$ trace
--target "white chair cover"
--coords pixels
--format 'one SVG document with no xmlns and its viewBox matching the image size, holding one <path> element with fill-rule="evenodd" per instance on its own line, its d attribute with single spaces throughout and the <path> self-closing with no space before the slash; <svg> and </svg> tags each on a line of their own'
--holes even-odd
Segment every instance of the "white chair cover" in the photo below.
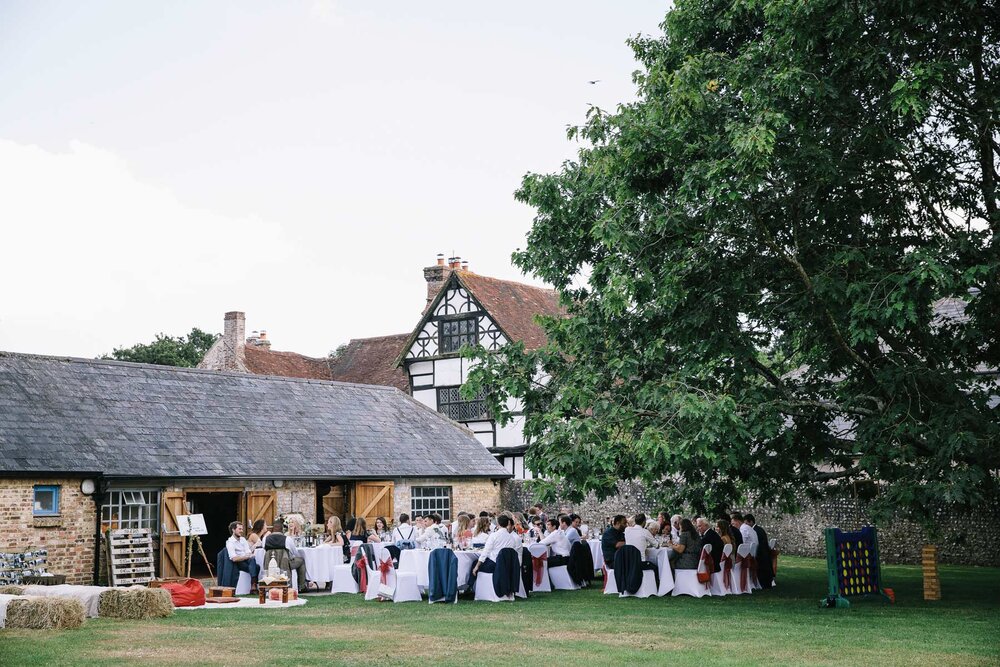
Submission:
<svg viewBox="0 0 1000 667">
<path fill-rule="evenodd" d="M 495 602 L 506 601 L 513 601 L 514 595 L 509 595 L 501 597 L 497 596 L 494 589 L 492 573 L 479 572 L 476 579 L 474 594 L 474 599 L 478 600 Z"/>
<path fill-rule="evenodd" d="M 240 596 L 249 594 L 251 589 L 252 579 L 251 575 L 248 572 L 240 571 L 238 581 L 235 590 L 235 595 Z"/>
<path fill-rule="evenodd" d="M 775 537 L 768 540 L 769 548 L 773 550 L 776 546 L 776 541 Z"/>
<path fill-rule="evenodd" d="M 348 593 L 357 594 L 359 591 L 358 583 L 354 580 L 351 569 L 351 564 L 346 564 L 335 565 L 333 570 L 332 593 Z"/>
<path fill-rule="evenodd" d="M 604 594 L 609 595 L 609 594 L 616 595 L 619 593 L 613 570 L 604 566 Z"/>
<path fill-rule="evenodd" d="M 720 564 L 720 571 L 712 574 L 711 589 L 711 596 L 722 596 L 730 594 L 729 588 L 725 582 L 725 568 L 726 562 L 732 558 L 732 554 L 733 548 L 731 544 L 724 544 L 722 555 L 719 560 Z M 731 577 L 735 574 L 731 572 Z"/>
<path fill-rule="evenodd" d="M 410 572 L 401 572 L 396 569 L 396 588 L 393 600 L 395 602 L 400 602 L 421 601 L 421 595 L 417 581 L 417 577 L 416 573 Z"/>
<path fill-rule="evenodd" d="M 534 576 L 534 569 L 532 572 L 533 592 L 540 593 L 553 591 L 550 581 L 550 574 L 547 561 L 543 564 L 543 569 L 540 583 Z M 536 558 L 544 554 L 548 555 L 548 549 L 547 545 L 537 544 L 533 544 L 528 547 L 531 556 Z"/>
<path fill-rule="evenodd" d="M 737 556 L 734 560 L 734 564 L 732 574 L 732 586 L 730 590 L 730 594 L 738 595 L 743 594 L 749 594 L 751 591 L 748 577 L 748 586 L 744 589 L 741 585 L 742 573 L 744 565 L 740 560 L 749 554 L 749 545 L 745 544 L 741 544 L 737 550 Z"/>
<path fill-rule="evenodd" d="M 623 590 L 618 596 L 623 598 L 628 597 L 646 598 L 657 595 L 658 591 L 655 573 L 651 570 L 644 570 L 641 585 L 638 591 L 634 595 Z"/>
<path fill-rule="evenodd" d="M 675 585 L 671 596 L 688 595 L 695 597 L 711 596 L 710 587 L 706 587 L 704 583 L 698 581 L 697 570 L 678 569 L 675 573 Z M 706 544 L 703 549 L 703 553 L 711 553 L 711 545 Z"/>
<path fill-rule="evenodd" d="M 548 568 L 548 572 L 551 583 L 551 588 L 555 590 L 577 590 L 580 588 L 572 579 L 568 572 L 568 566 L 564 565 L 558 567 Z"/>
<path fill-rule="evenodd" d="M 369 601 L 379 597 L 379 590 L 381 583 L 381 571 L 378 566 L 381 563 L 371 563 L 366 565 L 367 573 L 367 588 L 365 594 L 365 600 Z M 394 593 L 397 579 L 395 570 L 392 566 L 391 555 L 387 552 L 383 551 L 381 561 L 388 561 L 389 565 L 386 582 L 387 586 L 391 587 Z"/>
</svg>

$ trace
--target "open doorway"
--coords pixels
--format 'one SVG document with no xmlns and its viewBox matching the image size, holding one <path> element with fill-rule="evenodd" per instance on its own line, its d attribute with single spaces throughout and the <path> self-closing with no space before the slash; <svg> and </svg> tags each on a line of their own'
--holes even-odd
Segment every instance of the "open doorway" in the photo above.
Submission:
<svg viewBox="0 0 1000 667">
<path fill-rule="evenodd" d="M 193 514 L 204 514 L 208 534 L 201 536 L 202 545 L 214 572 L 218 552 L 224 547 L 229 535 L 228 527 L 230 522 L 239 520 L 241 492 L 186 492 L 186 499 L 189 505 L 189 511 Z M 191 576 L 198 578 L 208 577 L 209 573 L 201 556 L 196 551 L 192 555 Z"/>
<path fill-rule="evenodd" d="M 332 481 L 334 482 L 317 482 L 317 489 L 316 498 L 317 502 L 316 513 L 317 521 L 324 524 L 330 516 L 337 516 L 343 522 L 350 517 L 348 511 L 352 485 L 347 482 Z"/>
</svg>

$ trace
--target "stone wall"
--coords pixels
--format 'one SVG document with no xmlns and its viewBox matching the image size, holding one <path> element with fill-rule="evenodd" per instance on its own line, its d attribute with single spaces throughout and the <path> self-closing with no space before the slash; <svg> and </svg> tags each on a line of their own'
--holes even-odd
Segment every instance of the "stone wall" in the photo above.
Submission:
<svg viewBox="0 0 1000 667">
<path fill-rule="evenodd" d="M 938 545 L 939 560 L 943 563 L 990 566 L 1000 566 L 1000 526 L 994 521 L 1000 510 L 1000 503 L 995 503 L 974 514 L 940 513 L 937 524 L 942 527 L 943 538 L 931 541 L 919 526 L 901 517 L 878 525 L 880 551 L 883 562 L 915 564 L 920 563 L 920 551 L 923 544 L 933 543 Z M 820 501 L 804 500 L 798 514 L 781 516 L 765 507 L 755 506 L 732 508 L 752 512 L 770 537 L 777 540 L 782 553 L 825 558 L 824 528 L 834 526 L 846 530 L 854 530 L 872 523 L 865 501 L 852 498 L 830 498 Z M 602 526 L 605 518 L 617 514 L 631 515 L 639 511 L 654 515 L 661 509 L 654 506 L 640 484 L 622 482 L 615 497 L 600 502 L 592 495 L 579 504 L 558 501 L 545 507 L 550 513 L 564 507 L 581 515 L 593 526 Z M 501 503 L 505 509 L 522 510 L 536 502 L 525 482 L 511 480 L 504 482 Z"/>
<path fill-rule="evenodd" d="M 90 584 L 93 578 L 95 534 L 95 508 L 93 499 L 80 491 L 81 479 L 51 478 L 33 479 L 0 479 L 0 523 L 4 528 L 0 533 L 0 552 L 21 552 L 43 548 L 48 549 L 47 568 L 49 572 L 67 575 L 67 583 Z M 60 487 L 58 516 L 33 517 L 34 485 L 52 485 Z"/>
<path fill-rule="evenodd" d="M 396 516 L 393 520 L 402 512 L 410 513 L 411 486 L 449 486 L 452 490 L 451 507 L 453 516 L 462 510 L 477 513 L 483 510 L 494 512 L 501 507 L 500 496 L 501 486 L 488 479 L 421 478 L 417 479 L 398 479 L 394 479 L 394 508 Z"/>
</svg>

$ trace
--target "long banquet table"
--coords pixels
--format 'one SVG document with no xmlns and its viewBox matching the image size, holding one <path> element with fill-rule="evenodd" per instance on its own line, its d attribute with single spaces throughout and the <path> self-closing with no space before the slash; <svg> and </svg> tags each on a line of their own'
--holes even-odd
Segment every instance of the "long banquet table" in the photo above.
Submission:
<svg viewBox="0 0 1000 667">
<path fill-rule="evenodd" d="M 421 549 L 409 549 L 401 551 L 398 566 L 398 571 L 405 572 L 412 572 L 416 574 L 418 587 L 424 593 L 429 585 L 429 561 L 431 550 Z M 458 570 L 457 581 L 459 590 L 464 590 L 467 586 L 469 576 L 474 565 L 481 555 L 481 550 L 472 550 L 468 551 L 454 551 L 458 561 Z"/>
<path fill-rule="evenodd" d="M 333 580 L 333 571 L 335 566 L 344 564 L 342 547 L 338 546 L 321 545 L 317 547 L 305 547 L 299 549 L 305 562 L 306 571 L 308 580 L 316 582 L 321 589 L 329 582 Z M 255 558 L 262 574 L 266 568 L 263 562 L 265 549 L 256 549 Z M 385 547 L 378 543 L 370 543 L 376 560 L 381 560 Z M 352 544 L 352 554 L 356 548 Z"/>
</svg>

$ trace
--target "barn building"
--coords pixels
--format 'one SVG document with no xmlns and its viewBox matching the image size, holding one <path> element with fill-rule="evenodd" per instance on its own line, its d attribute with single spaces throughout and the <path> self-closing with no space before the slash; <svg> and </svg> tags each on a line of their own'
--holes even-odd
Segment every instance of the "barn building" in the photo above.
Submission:
<svg viewBox="0 0 1000 667">
<path fill-rule="evenodd" d="M 156 535 L 157 571 L 162 577 L 180 574 L 185 541 L 177 534 L 177 515 L 202 512 L 209 529 L 204 548 L 211 555 L 223 547 L 229 521 L 273 520 L 279 513 L 301 512 L 308 521 L 322 522 L 332 513 L 340 516 L 391 517 L 402 511 L 422 513 L 437 511 L 447 518 L 458 511 L 498 510 L 501 481 L 511 476 L 468 430 L 393 387 L 93 360 L 0 353 L 0 553 L 47 548 L 50 571 L 67 575 L 70 583 L 86 583 L 101 578 L 100 535 L 107 528 L 148 528 Z"/>
</svg>

